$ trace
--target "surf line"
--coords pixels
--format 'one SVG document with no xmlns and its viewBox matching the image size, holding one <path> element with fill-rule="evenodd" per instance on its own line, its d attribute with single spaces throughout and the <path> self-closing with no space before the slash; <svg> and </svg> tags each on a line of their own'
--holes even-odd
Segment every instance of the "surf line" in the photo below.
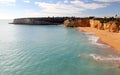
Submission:
<svg viewBox="0 0 120 75">
<path fill-rule="evenodd" d="M 107 63 L 116 63 L 120 64 L 120 57 L 115 57 L 111 55 L 112 56 L 106 57 L 100 56 L 95 54 L 91 54 L 88 56 L 92 57 L 95 61 L 107 62 L 105 63 L 109 62 Z"/>
</svg>

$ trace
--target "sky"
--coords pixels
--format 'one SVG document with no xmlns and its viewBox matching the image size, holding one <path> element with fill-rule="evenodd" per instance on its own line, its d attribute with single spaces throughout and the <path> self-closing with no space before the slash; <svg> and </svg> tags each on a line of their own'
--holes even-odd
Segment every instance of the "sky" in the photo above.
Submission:
<svg viewBox="0 0 120 75">
<path fill-rule="evenodd" d="M 33 17 L 49 17 L 47 16 L 51 17 L 56 16 L 58 17 L 67 16 L 86 17 L 93 16 L 100 17 L 109 16 L 120 15 L 120 0 L 0 0 L 0 19 L 12 19 L 16 18 Z"/>
</svg>

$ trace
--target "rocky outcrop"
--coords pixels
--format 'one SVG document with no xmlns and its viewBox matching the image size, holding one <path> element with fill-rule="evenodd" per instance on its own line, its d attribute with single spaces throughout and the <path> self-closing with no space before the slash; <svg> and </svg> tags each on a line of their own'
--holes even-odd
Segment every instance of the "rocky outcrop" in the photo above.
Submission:
<svg viewBox="0 0 120 75">
<path fill-rule="evenodd" d="M 110 26 L 109 31 L 112 32 L 119 32 L 119 26 L 120 26 L 118 22 L 112 22 L 112 24 Z"/>
<path fill-rule="evenodd" d="M 106 22 L 108 23 L 103 23 L 103 27 L 105 31 L 109 31 L 111 23 L 112 22 Z"/>
<path fill-rule="evenodd" d="M 120 23 L 118 22 L 113 22 L 101 23 L 101 21 L 99 20 L 95 20 L 91 19 L 90 22 L 90 26 L 93 28 L 97 28 L 99 30 L 103 30 L 111 32 L 119 32 L 120 28 Z"/>
<path fill-rule="evenodd" d="M 90 22 L 90 27 L 95 28 L 97 28 L 99 30 L 103 30 L 104 28 L 103 22 L 102 24 L 100 20 L 95 20 L 91 19 Z"/>
<path fill-rule="evenodd" d="M 97 29 L 100 30 L 104 30 L 104 25 L 105 24 L 102 23 L 98 24 L 98 25 Z"/>
<path fill-rule="evenodd" d="M 64 21 L 64 25 L 68 27 L 90 27 L 95 28 L 99 30 L 103 30 L 111 32 L 119 32 L 120 28 L 120 22 L 113 21 L 104 23 L 105 22 L 101 22 L 101 20 L 91 19 L 77 19 L 71 20 L 73 19 L 69 19 Z"/>
<path fill-rule="evenodd" d="M 72 19 L 68 19 L 64 21 L 64 25 L 67 27 L 75 27 L 75 23 Z"/>
<path fill-rule="evenodd" d="M 114 32 L 119 32 L 120 28 L 120 23 L 118 22 L 106 22 L 108 23 L 104 23 L 104 29 L 105 31 Z"/>
<path fill-rule="evenodd" d="M 92 19 L 90 19 L 90 27 L 95 28 L 97 28 L 97 21 Z"/>
<path fill-rule="evenodd" d="M 79 19 L 71 20 L 73 19 L 68 19 L 64 21 L 64 25 L 68 27 L 90 27 L 90 24 L 89 19 Z"/>
<path fill-rule="evenodd" d="M 76 19 L 75 22 L 75 27 L 90 27 L 90 24 L 89 19 Z"/>
</svg>

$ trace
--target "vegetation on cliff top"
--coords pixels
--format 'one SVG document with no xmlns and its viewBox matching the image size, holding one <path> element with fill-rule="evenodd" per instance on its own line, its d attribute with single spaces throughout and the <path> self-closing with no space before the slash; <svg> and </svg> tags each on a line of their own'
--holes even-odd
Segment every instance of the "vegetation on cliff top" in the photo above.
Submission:
<svg viewBox="0 0 120 75">
<path fill-rule="evenodd" d="M 107 18 L 108 17 L 101 18 L 89 17 L 89 19 L 100 20 L 101 22 L 101 23 L 114 22 L 120 22 L 120 18 L 111 17 Z"/>
</svg>

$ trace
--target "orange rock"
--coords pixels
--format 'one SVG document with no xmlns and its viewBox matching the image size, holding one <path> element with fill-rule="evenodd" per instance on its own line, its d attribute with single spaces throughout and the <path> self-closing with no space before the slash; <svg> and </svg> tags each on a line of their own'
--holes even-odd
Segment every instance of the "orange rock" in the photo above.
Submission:
<svg viewBox="0 0 120 75">
<path fill-rule="evenodd" d="M 104 30 L 104 26 L 103 23 L 102 23 L 98 24 L 98 25 L 97 29 L 100 30 Z"/>
<path fill-rule="evenodd" d="M 119 23 L 117 22 L 112 22 L 111 26 L 110 24 L 110 30 L 109 28 L 110 32 L 119 32 Z"/>
<path fill-rule="evenodd" d="M 74 23 L 75 24 L 73 20 L 69 19 L 71 20 L 66 20 L 64 21 L 64 25 L 67 27 L 74 27 Z"/>
<path fill-rule="evenodd" d="M 74 20 L 68 19 L 70 20 L 65 20 L 64 23 L 65 26 L 70 27 L 90 27 L 89 19 L 78 19 Z"/>
<path fill-rule="evenodd" d="M 101 23 L 101 21 L 99 20 L 89 19 L 91 20 L 87 19 L 83 18 L 85 19 L 81 19 L 71 20 L 73 19 L 66 20 L 64 21 L 64 25 L 68 27 L 88 27 L 97 28 L 99 30 L 103 30 L 111 32 L 119 32 L 120 28 L 120 22 L 113 22 Z"/>
<path fill-rule="evenodd" d="M 119 32 L 120 26 L 120 24 L 117 22 L 106 22 L 108 23 L 104 23 L 104 30 L 111 32 Z"/>
<path fill-rule="evenodd" d="M 90 27 L 90 24 L 89 19 L 79 19 L 75 20 L 75 27 Z"/>
<path fill-rule="evenodd" d="M 93 25 L 96 23 L 93 22 L 95 22 L 92 18 L 90 21 L 90 27 L 95 28 L 97 26 Z"/>
<path fill-rule="evenodd" d="M 104 30 L 107 31 L 111 31 L 109 30 L 110 28 L 111 23 L 109 22 L 107 23 L 102 24 L 104 25 Z"/>
<path fill-rule="evenodd" d="M 101 20 L 95 20 L 91 19 L 90 22 L 90 27 L 100 29 L 98 30 L 103 30 L 103 24 L 99 21 Z"/>
</svg>

